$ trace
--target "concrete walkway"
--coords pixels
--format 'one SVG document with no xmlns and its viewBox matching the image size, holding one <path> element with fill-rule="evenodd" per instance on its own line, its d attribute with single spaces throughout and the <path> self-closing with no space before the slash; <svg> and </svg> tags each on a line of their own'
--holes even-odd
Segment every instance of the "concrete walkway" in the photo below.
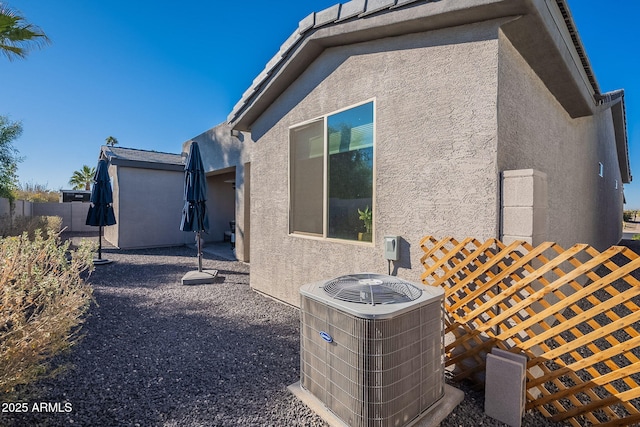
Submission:
<svg viewBox="0 0 640 427">
<path fill-rule="evenodd" d="M 635 234 L 640 234 L 640 222 L 625 222 L 623 228 L 623 235 L 622 239 L 624 239 L 631 240 Z"/>
<path fill-rule="evenodd" d="M 232 261 L 236 261 L 237 259 L 235 255 L 234 250 L 229 242 L 207 242 L 202 249 L 204 253 L 212 255 L 223 260 Z M 195 248 L 195 244 L 193 247 Z"/>
</svg>

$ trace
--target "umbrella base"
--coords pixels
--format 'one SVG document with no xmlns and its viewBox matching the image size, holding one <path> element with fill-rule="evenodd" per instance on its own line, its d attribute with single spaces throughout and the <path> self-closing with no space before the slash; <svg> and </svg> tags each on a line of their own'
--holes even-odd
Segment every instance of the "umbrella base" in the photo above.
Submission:
<svg viewBox="0 0 640 427">
<path fill-rule="evenodd" d="M 191 271 L 185 274 L 182 279 L 182 285 L 186 285 L 209 284 L 214 283 L 216 277 L 218 273 L 218 270 L 207 270 L 199 271 Z"/>
<path fill-rule="evenodd" d="M 94 259 L 93 262 L 94 265 L 100 265 L 109 264 L 113 262 L 112 260 L 106 259 Z"/>
</svg>

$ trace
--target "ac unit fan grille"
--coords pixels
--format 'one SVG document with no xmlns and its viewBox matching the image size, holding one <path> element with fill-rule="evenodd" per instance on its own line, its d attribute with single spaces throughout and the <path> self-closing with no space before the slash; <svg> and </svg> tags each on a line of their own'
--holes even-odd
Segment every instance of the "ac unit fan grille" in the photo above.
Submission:
<svg viewBox="0 0 640 427">
<path fill-rule="evenodd" d="M 358 274 L 354 275 L 342 276 L 327 282 L 323 288 L 327 294 L 336 299 L 348 302 L 374 305 L 379 304 L 390 304 L 410 302 L 415 300 L 422 295 L 422 290 L 410 283 L 405 281 L 387 276 L 372 274 Z"/>
</svg>

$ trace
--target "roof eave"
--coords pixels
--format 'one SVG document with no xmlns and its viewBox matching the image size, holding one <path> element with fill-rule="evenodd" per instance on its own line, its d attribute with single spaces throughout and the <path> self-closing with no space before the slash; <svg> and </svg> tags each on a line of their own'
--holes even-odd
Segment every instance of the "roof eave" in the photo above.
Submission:
<svg viewBox="0 0 640 427">
<path fill-rule="evenodd" d="M 622 182 L 626 184 L 631 183 L 632 179 L 628 146 L 628 137 L 626 117 L 626 108 L 624 96 L 624 90 L 617 90 L 600 95 L 599 98 L 602 108 L 610 108 L 613 121 L 617 153 Z"/>
<path fill-rule="evenodd" d="M 529 12 L 520 19 L 508 23 L 502 26 L 502 31 L 557 100 L 572 118 L 594 115 L 597 105 L 596 98 L 600 91 L 577 33 L 571 16 L 563 0 L 530 0 L 532 6 Z"/>
<path fill-rule="evenodd" d="M 597 81 L 587 54 L 576 27 L 566 0 L 554 0 L 563 17 L 568 31 L 586 75 L 593 89 L 595 94 L 600 94 L 601 92 L 599 85 Z"/>
<path fill-rule="evenodd" d="M 376 9 L 363 9 L 360 13 L 356 7 L 361 4 L 365 8 L 365 2 L 355 0 L 342 5 L 338 5 L 310 15 L 300 22 L 298 30 L 293 33 L 256 79 L 233 109 L 227 121 L 236 130 L 249 131 L 253 122 L 304 70 L 313 61 L 327 48 L 413 33 L 428 31 L 500 18 L 516 16 L 526 11 L 526 0 L 514 0 L 417 1 L 397 1 L 383 2 L 386 7 Z M 366 2 L 367 7 L 379 6 L 381 2 Z"/>
<path fill-rule="evenodd" d="M 184 172 L 184 165 L 164 163 L 149 162 L 130 160 L 118 158 L 112 158 L 109 162 L 110 164 L 115 166 L 135 168 L 156 170 L 177 171 Z"/>
<path fill-rule="evenodd" d="M 299 27 L 286 41 L 234 107 L 228 118 L 228 123 L 236 130 L 250 131 L 252 124 L 291 83 L 327 48 L 400 35 L 427 31 L 508 17 L 521 17 L 501 26 L 504 32 L 570 115 L 575 118 L 594 114 L 600 90 L 565 0 L 394 0 L 379 0 L 375 1 L 353 0 L 344 4 L 339 4 L 308 16 L 299 23 Z M 528 37 L 533 31 L 538 37 Z"/>
<path fill-rule="evenodd" d="M 134 160 L 121 157 L 112 151 L 111 147 L 104 145 L 101 147 L 101 151 L 99 159 L 104 159 L 111 165 L 136 168 L 159 170 L 178 171 L 184 171 L 184 164 L 167 161 L 163 162 L 156 161 Z M 136 152 L 147 152 L 147 150 L 140 150 L 122 147 L 118 147 L 117 149 L 126 150 L 130 150 Z M 159 153 L 162 154 L 166 154 L 171 155 L 171 153 Z M 154 154 L 159 152 L 150 152 Z"/>
</svg>

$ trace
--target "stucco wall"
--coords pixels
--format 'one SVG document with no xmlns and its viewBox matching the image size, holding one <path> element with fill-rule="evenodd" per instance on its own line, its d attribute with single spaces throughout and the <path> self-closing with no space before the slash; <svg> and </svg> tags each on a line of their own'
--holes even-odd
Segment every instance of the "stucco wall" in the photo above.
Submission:
<svg viewBox="0 0 640 427">
<path fill-rule="evenodd" d="M 5 215 L 9 215 L 11 212 L 9 199 L 5 198 L 0 198 L 0 216 Z"/>
<path fill-rule="evenodd" d="M 62 218 L 62 227 L 69 231 L 80 232 L 95 232 L 97 236 L 98 228 L 86 225 L 87 213 L 91 203 L 71 202 L 69 203 L 32 203 L 32 214 L 35 216 L 58 216 Z"/>
<path fill-rule="evenodd" d="M 593 116 L 572 119 L 552 95 L 507 39 L 500 35 L 498 106 L 498 164 L 501 171 L 523 169 L 535 169 L 547 175 L 548 201 L 548 235 L 545 239 L 556 241 L 566 247 L 576 243 L 590 243 L 600 250 L 618 242 L 621 236 L 622 206 L 622 184 L 615 149 L 615 143 L 610 110 L 598 112 Z M 598 162 L 604 163 L 604 178 L 598 176 Z M 618 191 L 614 188 L 618 180 Z"/>
<path fill-rule="evenodd" d="M 223 123 L 191 139 L 198 142 L 202 157 L 205 171 L 209 176 L 235 170 L 235 205 L 233 206 L 236 224 L 236 257 L 242 261 L 249 261 L 250 256 L 249 249 L 250 232 L 248 211 L 249 197 L 249 168 L 253 143 L 249 134 L 242 132 L 232 133 L 230 125 Z M 208 200 L 208 208 L 214 215 L 214 222 L 219 221 L 215 218 L 217 209 L 214 194 Z M 225 210 L 225 218 L 219 225 L 223 226 L 222 222 L 226 222 L 225 230 L 228 226 L 227 216 L 229 212 Z M 183 152 L 188 152 L 190 141 L 183 144 Z M 228 200 L 226 191 L 223 196 L 225 207 Z M 211 236 L 210 240 L 219 240 L 216 236 Z"/>
<path fill-rule="evenodd" d="M 188 242 L 193 243 L 193 235 L 183 232 L 179 229 L 183 204 L 184 173 L 179 171 L 157 170 L 117 166 L 117 179 L 113 179 L 114 195 L 116 217 L 117 225 L 105 228 L 105 238 L 118 247 L 124 249 L 181 245 Z M 117 235 L 117 241 L 111 240 L 115 231 Z"/>
<path fill-rule="evenodd" d="M 15 200 L 14 205 L 13 216 L 20 216 L 31 217 L 33 214 L 33 203 L 25 200 Z"/>
<path fill-rule="evenodd" d="M 224 173 L 207 177 L 207 185 L 208 193 L 207 197 L 208 203 L 208 212 L 210 229 L 208 233 L 204 235 L 206 241 L 224 241 L 224 232 L 230 230 L 230 221 L 235 220 L 235 192 L 234 185 L 226 181 L 234 180 L 236 176 L 235 171 Z"/>
<path fill-rule="evenodd" d="M 90 204 L 86 203 L 73 202 L 69 203 L 37 203 L 21 200 L 16 200 L 13 215 L 30 217 L 33 216 L 59 216 L 62 220 L 62 227 L 68 231 L 81 232 L 88 232 L 97 231 L 97 227 L 92 227 L 85 224 L 88 211 Z M 8 199 L 0 198 L 0 216 L 10 214 L 10 204 Z"/>
<path fill-rule="evenodd" d="M 80 203 L 76 202 L 68 203 L 37 203 L 21 200 L 16 200 L 13 215 L 30 217 L 33 216 L 59 216 L 62 220 L 62 228 L 66 228 L 67 231 L 86 232 L 97 231 L 97 228 L 85 225 L 88 210 L 90 203 Z M 0 198 L 0 216 L 10 214 L 10 204 L 8 199 Z"/>
<path fill-rule="evenodd" d="M 103 227 L 103 235 L 106 240 L 114 246 L 119 247 L 120 213 L 119 196 L 120 187 L 118 173 L 118 167 L 111 164 L 109 164 L 108 172 L 111 180 L 113 201 L 114 214 L 116 219 L 116 224 L 112 226 Z"/>
<path fill-rule="evenodd" d="M 11 207 L 11 202 L 6 198 L 0 198 L 0 216 L 6 215 L 21 216 L 31 217 L 33 215 L 32 208 L 33 203 L 25 200 L 14 200 L 13 205 L 13 210 Z"/>
<path fill-rule="evenodd" d="M 397 276 L 417 282 L 421 273 L 419 240 L 427 234 L 488 238 L 497 236 L 497 171 L 495 162 L 497 123 L 496 110 L 498 53 L 496 21 L 328 49 L 306 70 L 252 126 L 253 145 L 251 219 L 252 238 L 251 255 L 251 287 L 295 305 L 299 304 L 298 288 L 304 283 L 362 271 L 387 273 L 387 262 L 383 258 L 382 238 L 386 235 L 402 236 L 401 259 L 393 265 Z M 311 238 L 288 234 L 288 128 L 294 125 L 373 98 L 375 102 L 376 132 L 374 208 L 374 238 L 372 244 Z"/>
</svg>

